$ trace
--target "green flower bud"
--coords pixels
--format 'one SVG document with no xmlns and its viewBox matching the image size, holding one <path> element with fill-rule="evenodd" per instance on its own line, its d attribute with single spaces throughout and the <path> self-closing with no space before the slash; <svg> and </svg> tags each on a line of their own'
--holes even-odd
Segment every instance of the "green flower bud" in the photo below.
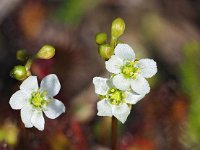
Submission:
<svg viewBox="0 0 200 150">
<path fill-rule="evenodd" d="M 95 39 L 96 39 L 96 43 L 100 45 L 100 44 L 104 44 L 106 42 L 107 38 L 107 37 L 106 33 L 102 32 L 98 33 L 97 32 Z"/>
<path fill-rule="evenodd" d="M 111 35 L 112 37 L 117 38 L 121 36 L 124 32 L 125 28 L 125 23 L 123 19 L 121 18 L 117 18 L 112 22 L 111 31 Z"/>
<path fill-rule="evenodd" d="M 23 61 L 26 61 L 27 60 L 29 56 L 27 52 L 28 51 L 22 50 L 18 50 L 16 54 L 17 61 L 18 60 Z"/>
<path fill-rule="evenodd" d="M 102 44 L 101 46 L 100 44 L 98 51 L 100 56 L 106 60 L 107 60 L 112 56 L 114 51 L 113 47 L 112 47 L 108 44 Z"/>
<path fill-rule="evenodd" d="M 15 66 L 12 70 L 11 73 L 11 77 L 15 78 L 16 79 L 21 81 L 22 80 L 26 79 L 27 75 L 27 72 L 25 66 L 17 65 L 19 66 Z"/>
<path fill-rule="evenodd" d="M 55 48 L 53 46 L 49 45 L 44 45 L 38 52 L 36 55 L 36 58 L 45 59 L 51 59 L 55 54 Z"/>
</svg>

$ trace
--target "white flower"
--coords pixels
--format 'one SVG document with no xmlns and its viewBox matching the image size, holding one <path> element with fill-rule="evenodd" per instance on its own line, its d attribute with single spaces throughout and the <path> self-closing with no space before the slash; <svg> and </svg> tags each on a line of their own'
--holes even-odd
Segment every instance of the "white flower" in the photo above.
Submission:
<svg viewBox="0 0 200 150">
<path fill-rule="evenodd" d="M 123 123 L 125 122 L 127 118 L 130 113 L 130 106 L 131 104 L 135 104 L 144 97 L 144 95 L 140 95 L 133 92 L 132 90 L 128 91 L 123 91 L 116 88 L 112 83 L 112 79 L 108 79 L 99 77 L 94 77 L 93 79 L 93 83 L 95 87 L 95 91 L 99 96 L 101 99 L 97 104 L 97 108 L 98 112 L 97 115 L 100 116 L 114 116 Z"/>
<path fill-rule="evenodd" d="M 115 75 L 113 78 L 113 83 L 118 89 L 122 90 L 126 90 L 130 88 L 131 87 L 133 91 L 139 94 L 145 95 L 145 94 L 149 93 L 150 89 L 149 85 L 146 79 L 144 78 L 150 78 L 156 74 L 157 72 L 157 66 L 155 61 L 151 59 L 143 59 L 139 60 L 139 61 L 135 59 L 135 54 L 133 50 L 129 45 L 125 44 L 118 44 L 115 49 L 114 52 L 115 56 L 114 54 L 105 64 L 106 64 L 106 68 L 107 70 Z"/>
<path fill-rule="evenodd" d="M 20 86 L 20 89 L 11 96 L 9 103 L 13 109 L 17 110 L 21 109 L 21 117 L 22 121 L 27 128 L 35 127 L 39 130 L 44 130 L 44 128 L 45 120 L 44 122 L 43 111 L 47 117 L 51 119 L 55 119 L 56 118 L 65 111 L 65 107 L 63 103 L 62 102 L 58 100 L 53 98 L 55 96 L 59 93 L 61 86 L 59 81 L 56 75 L 52 74 L 51 74 L 47 76 L 41 81 L 40 88 L 38 86 L 37 77 L 35 76 L 30 76 L 25 80 L 23 82 Z"/>
</svg>

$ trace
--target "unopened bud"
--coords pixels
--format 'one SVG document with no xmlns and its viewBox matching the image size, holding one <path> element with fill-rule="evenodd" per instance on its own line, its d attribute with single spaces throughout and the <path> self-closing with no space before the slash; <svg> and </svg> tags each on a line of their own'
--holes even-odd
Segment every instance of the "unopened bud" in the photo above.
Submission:
<svg viewBox="0 0 200 150">
<path fill-rule="evenodd" d="M 107 44 L 102 44 L 104 45 L 100 45 L 98 51 L 100 56 L 106 60 L 108 60 L 113 54 L 114 49 L 109 45 Z"/>
<path fill-rule="evenodd" d="M 28 51 L 22 50 L 18 50 L 16 54 L 17 61 L 18 60 L 23 61 L 26 61 L 27 60 L 29 56 L 27 52 Z"/>
<path fill-rule="evenodd" d="M 55 48 L 53 46 L 49 45 L 44 45 L 38 52 L 36 55 L 37 58 L 44 59 L 51 59 L 55 54 Z"/>
<path fill-rule="evenodd" d="M 123 19 L 121 18 L 117 18 L 112 22 L 111 31 L 111 35 L 112 37 L 117 38 L 121 36 L 124 32 L 125 28 L 125 23 Z"/>
<path fill-rule="evenodd" d="M 19 66 L 15 66 L 12 70 L 11 73 L 11 77 L 15 78 L 16 79 L 21 81 L 22 80 L 26 79 L 27 75 L 27 72 L 25 66 L 17 65 Z"/>
<path fill-rule="evenodd" d="M 96 42 L 96 43 L 100 45 L 100 44 L 104 44 L 106 42 L 107 38 L 107 37 L 106 33 L 102 32 L 98 33 L 97 33 L 95 38 Z"/>
</svg>

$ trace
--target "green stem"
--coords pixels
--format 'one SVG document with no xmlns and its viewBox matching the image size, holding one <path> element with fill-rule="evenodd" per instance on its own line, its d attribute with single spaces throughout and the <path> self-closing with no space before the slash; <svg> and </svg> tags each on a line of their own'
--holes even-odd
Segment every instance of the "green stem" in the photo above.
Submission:
<svg viewBox="0 0 200 150">
<path fill-rule="evenodd" d="M 116 150 L 117 142 L 117 119 L 114 117 L 112 117 L 111 133 L 111 150 Z"/>
<path fill-rule="evenodd" d="M 32 65 L 34 61 L 37 57 L 35 54 L 33 57 L 29 58 L 25 65 L 26 70 L 27 72 L 27 76 L 30 76 L 31 75 L 31 71 L 30 70 Z"/>
<path fill-rule="evenodd" d="M 113 46 L 113 50 L 116 46 L 117 44 L 117 38 L 116 38 L 112 36 L 111 39 L 110 44 L 112 48 Z"/>
<path fill-rule="evenodd" d="M 28 59 L 27 63 L 25 65 L 26 70 L 29 71 L 33 63 L 33 59 L 29 58 L 31 59 Z"/>
</svg>

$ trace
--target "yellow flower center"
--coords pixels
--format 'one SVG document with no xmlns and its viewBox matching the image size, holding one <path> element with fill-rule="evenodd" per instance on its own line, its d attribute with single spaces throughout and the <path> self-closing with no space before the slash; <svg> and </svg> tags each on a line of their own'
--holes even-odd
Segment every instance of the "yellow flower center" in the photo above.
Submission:
<svg viewBox="0 0 200 150">
<path fill-rule="evenodd" d="M 107 96 L 106 94 L 106 98 L 110 101 L 111 104 L 116 105 L 117 105 L 124 102 L 124 98 L 126 97 L 124 92 L 118 89 L 113 88 L 109 90 Z"/>
<path fill-rule="evenodd" d="M 137 59 L 136 61 L 130 61 L 126 62 L 126 63 L 123 67 L 122 65 L 121 71 L 125 78 L 130 78 L 135 79 L 137 74 L 140 70 L 140 68 L 136 67 L 137 62 L 138 63 Z"/>
<path fill-rule="evenodd" d="M 47 104 L 47 100 L 45 99 L 46 97 L 46 92 L 41 92 L 37 91 L 37 92 L 32 93 L 30 100 L 30 103 L 36 108 L 41 108 L 46 106 Z"/>
</svg>

